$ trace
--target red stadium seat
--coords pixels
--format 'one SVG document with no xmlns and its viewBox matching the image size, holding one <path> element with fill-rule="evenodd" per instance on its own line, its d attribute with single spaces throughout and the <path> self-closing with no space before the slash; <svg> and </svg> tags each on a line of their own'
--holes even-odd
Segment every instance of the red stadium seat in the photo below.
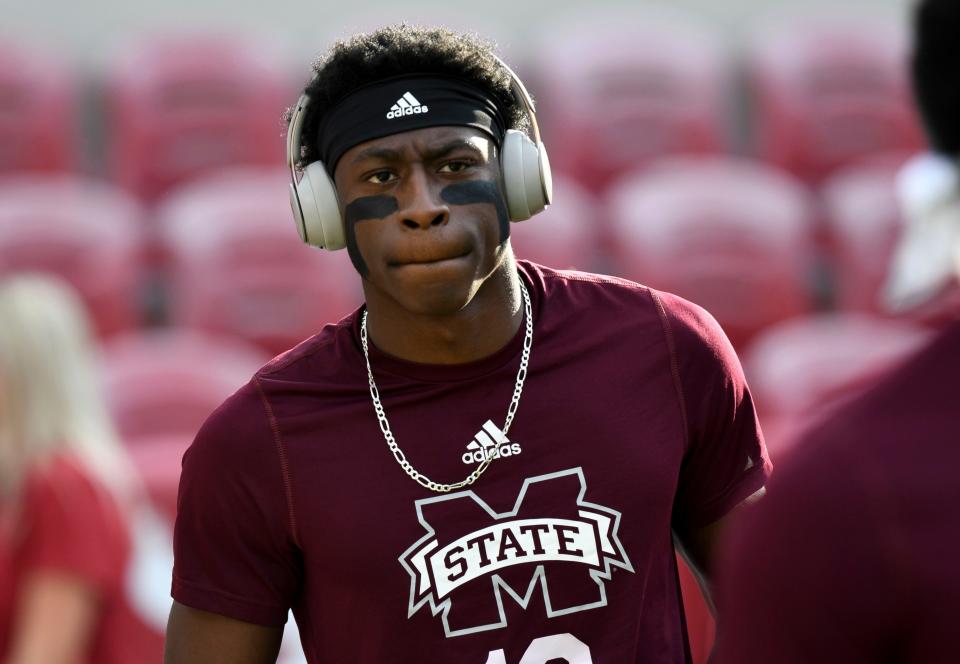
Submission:
<svg viewBox="0 0 960 664">
<path fill-rule="evenodd" d="M 910 101 L 906 62 L 906 25 L 898 19 L 887 21 L 871 12 L 852 14 L 831 9 L 816 13 L 780 15 L 759 27 L 751 49 L 749 68 L 754 94 L 757 155 L 814 183 L 838 168 L 850 164 L 871 153 L 915 150 L 922 146 L 921 132 Z"/>
<path fill-rule="evenodd" d="M 930 337 L 930 331 L 908 322 L 882 319 L 855 313 L 825 314 L 788 321 L 771 328 L 758 337 L 742 355 L 745 372 L 754 394 L 768 447 L 775 461 L 787 452 L 795 434 L 821 415 L 830 405 L 855 394 L 871 384 L 874 378 L 913 350 L 917 349 Z"/>
<path fill-rule="evenodd" d="M 105 336 L 134 327 L 139 323 L 138 293 L 140 288 L 139 239 L 141 210 L 138 204 L 125 193 L 103 183 L 88 179 L 65 175 L 24 175 L 0 178 L 0 275 L 30 271 L 51 272 L 72 284 L 86 303 L 100 333 Z"/>
<path fill-rule="evenodd" d="M 805 188 L 785 174 L 751 161 L 720 157 L 699 159 L 687 158 L 670 160 L 646 172 L 627 177 L 609 193 L 607 214 L 614 238 L 616 273 L 666 291 L 673 292 L 706 308 L 717 318 L 735 345 L 739 346 L 763 328 L 781 320 L 810 311 L 809 283 L 811 264 L 811 205 Z"/>
<path fill-rule="evenodd" d="M 0 174 L 24 171 L 51 171 L 66 170 L 76 165 L 76 135 L 75 118 L 77 111 L 74 88 L 65 67 L 38 53 L 3 42 L 0 46 Z"/>
<path fill-rule="evenodd" d="M 106 396 L 122 438 L 129 442 L 157 435 L 182 435 L 192 437 L 206 418 L 223 400 L 248 381 L 256 370 L 269 359 L 258 350 L 238 341 L 210 336 L 182 329 L 170 329 L 128 334 L 110 341 L 104 349 L 103 372 Z"/>
<path fill-rule="evenodd" d="M 832 259 L 835 285 L 834 298 L 838 309 L 883 313 L 879 298 L 903 224 L 895 191 L 896 176 L 904 160 L 900 156 L 843 169 L 830 178 L 822 189 L 828 244 Z"/>
<path fill-rule="evenodd" d="M 288 203 L 289 172 L 247 170 L 217 175 L 181 190 L 164 201 L 159 212 L 158 227 L 165 239 L 171 259 L 170 294 L 171 318 L 178 324 L 242 338 L 277 354 L 318 332 L 324 324 L 337 321 L 362 303 L 360 280 L 345 251 L 326 252 L 305 246 L 297 236 Z"/>
<path fill-rule="evenodd" d="M 152 200 L 173 186 L 200 174 L 229 165 L 283 165 L 284 149 L 281 113 L 296 97 L 282 60 L 273 49 L 248 40 L 208 36 L 168 38 L 141 44 L 118 59 L 108 81 L 111 115 L 112 170 L 116 181 L 145 199 Z"/>
<path fill-rule="evenodd" d="M 554 180 L 554 201 L 544 212 L 527 221 L 511 225 L 511 242 L 516 256 L 559 269 L 591 270 L 596 263 L 602 228 L 597 203 L 590 194 L 574 181 L 558 175 Z"/>
<path fill-rule="evenodd" d="M 543 28 L 544 39 L 532 63 L 536 71 L 533 79 L 539 82 L 546 145 L 558 170 L 568 173 L 598 193 L 624 171 L 643 166 L 662 156 L 681 153 L 719 153 L 728 141 L 728 99 L 730 58 L 715 34 L 686 14 L 648 8 L 627 13 L 594 12 L 572 14 Z"/>
</svg>

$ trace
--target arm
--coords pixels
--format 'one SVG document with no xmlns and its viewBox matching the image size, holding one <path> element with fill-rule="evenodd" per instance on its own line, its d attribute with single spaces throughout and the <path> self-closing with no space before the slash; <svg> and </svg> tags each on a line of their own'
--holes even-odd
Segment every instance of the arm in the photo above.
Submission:
<svg viewBox="0 0 960 664">
<path fill-rule="evenodd" d="M 31 574 L 24 582 L 18 600 L 9 664 L 72 664 L 83 659 L 92 631 L 96 624 L 98 610 L 97 595 L 93 587 L 81 578 L 71 574 L 51 571 L 39 571 Z"/>
<path fill-rule="evenodd" d="M 763 495 L 763 488 L 771 467 L 757 419 L 752 399 L 737 355 L 717 322 L 703 309 L 672 295 L 659 292 L 658 297 L 663 304 L 665 335 L 674 365 L 674 376 L 680 414 L 684 421 L 684 451 L 674 503 L 672 522 L 675 546 L 696 576 L 706 599 L 710 601 L 710 584 L 715 566 L 715 551 L 739 508 Z"/>
<path fill-rule="evenodd" d="M 192 608 L 174 601 L 168 624 L 165 646 L 164 664 L 275 664 L 280 646 L 283 628 L 267 627 L 244 622 Z"/>
<path fill-rule="evenodd" d="M 728 535 L 740 509 L 759 500 L 765 493 L 765 488 L 761 488 L 720 519 L 706 526 L 684 533 L 674 532 L 675 547 L 693 573 L 711 613 L 716 614 L 714 591 L 714 584 L 719 554 L 724 538 Z"/>
<path fill-rule="evenodd" d="M 236 393 L 206 421 L 183 458 L 174 535 L 173 608 L 169 618 L 166 663 L 249 663 L 274 662 L 288 611 L 302 584 L 302 559 L 294 537 L 293 506 L 288 497 L 279 450 L 263 401 L 252 383 Z"/>
<path fill-rule="evenodd" d="M 675 541 L 678 549 L 697 576 L 705 596 L 709 597 L 710 584 L 713 579 L 716 566 L 719 545 L 725 534 L 729 532 L 730 527 L 741 507 L 754 503 L 765 495 L 765 488 L 761 488 L 720 519 L 704 527 L 692 530 L 686 533 L 676 533 Z"/>
</svg>

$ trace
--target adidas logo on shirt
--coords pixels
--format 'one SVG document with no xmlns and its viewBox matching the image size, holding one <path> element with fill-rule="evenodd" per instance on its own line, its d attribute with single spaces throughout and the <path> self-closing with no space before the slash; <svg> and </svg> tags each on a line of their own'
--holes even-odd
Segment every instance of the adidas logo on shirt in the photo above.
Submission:
<svg viewBox="0 0 960 664">
<path fill-rule="evenodd" d="M 511 443 L 506 436 L 492 421 L 488 420 L 467 446 L 467 450 L 462 457 L 463 463 L 468 464 L 480 463 L 489 458 L 496 459 L 496 458 L 513 456 L 521 454 L 521 446 L 517 443 Z"/>
<path fill-rule="evenodd" d="M 408 115 L 427 113 L 429 108 L 422 104 L 408 91 L 394 104 L 386 115 L 387 119 L 393 119 Z"/>
</svg>

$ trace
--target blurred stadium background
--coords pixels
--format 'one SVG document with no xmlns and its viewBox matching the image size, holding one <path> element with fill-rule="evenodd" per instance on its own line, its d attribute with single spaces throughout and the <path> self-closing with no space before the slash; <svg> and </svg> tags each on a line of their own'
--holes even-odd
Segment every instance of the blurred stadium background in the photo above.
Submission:
<svg viewBox="0 0 960 664">
<path fill-rule="evenodd" d="M 791 435 L 829 405 L 869 385 L 872 377 L 929 337 L 931 319 L 891 318 L 876 300 L 901 223 L 893 190 L 897 169 L 925 145 L 911 104 L 906 69 L 909 0 L 869 0 L 813 4 L 796 0 L 676 0 L 668 5 L 594 1 L 589 9 L 536 0 L 523 3 L 485 2 L 482 10 L 438 2 L 367 2 L 363 6 L 283 0 L 242 6 L 221 0 L 173 0 L 149 4 L 100 0 L 61 6 L 3 0 L 0 33 L 0 275 L 39 270 L 60 274 L 77 288 L 91 308 L 102 337 L 103 385 L 121 431 L 161 513 L 173 519 L 180 456 L 204 417 L 265 360 L 360 305 L 363 296 L 347 257 L 300 246 L 287 207 L 281 115 L 309 74 L 308 62 L 338 36 L 398 20 L 475 31 L 497 42 L 539 102 L 539 116 L 556 175 L 556 204 L 534 221 L 513 226 L 515 253 L 546 264 L 618 274 L 686 297 L 708 308 L 723 325 L 741 354 L 774 460 L 788 451 Z M 688 572 L 682 574 L 694 659 L 703 663 L 714 626 Z M 170 604 L 161 572 L 157 602 Z"/>
</svg>

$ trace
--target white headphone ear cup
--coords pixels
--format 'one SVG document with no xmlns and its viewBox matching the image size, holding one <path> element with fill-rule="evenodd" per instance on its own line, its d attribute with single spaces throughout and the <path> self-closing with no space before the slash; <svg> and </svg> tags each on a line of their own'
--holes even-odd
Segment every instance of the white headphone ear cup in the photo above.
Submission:
<svg viewBox="0 0 960 664">
<path fill-rule="evenodd" d="M 553 186 L 551 166 L 545 146 L 542 142 L 537 144 L 538 159 L 541 187 L 544 202 L 543 209 L 552 204 L 553 194 Z"/>
<path fill-rule="evenodd" d="M 289 185 L 290 207 L 294 218 L 294 222 L 301 240 L 306 243 L 309 242 L 304 224 L 304 216 L 298 193 L 298 187 L 292 181 Z"/>
<path fill-rule="evenodd" d="M 552 180 L 546 155 L 539 150 L 537 145 L 523 132 L 515 130 L 508 130 L 504 139 L 501 154 L 501 161 L 507 206 L 511 221 L 523 221 L 542 211 L 549 204 L 552 193 Z"/>
<path fill-rule="evenodd" d="M 337 194 L 332 180 L 321 162 L 311 162 L 304 170 L 303 176 L 297 186 L 301 224 L 297 224 L 302 239 L 310 245 L 332 251 L 344 248 L 346 244 L 342 219 Z M 296 205 L 294 209 L 294 217 L 298 218 Z"/>
</svg>

